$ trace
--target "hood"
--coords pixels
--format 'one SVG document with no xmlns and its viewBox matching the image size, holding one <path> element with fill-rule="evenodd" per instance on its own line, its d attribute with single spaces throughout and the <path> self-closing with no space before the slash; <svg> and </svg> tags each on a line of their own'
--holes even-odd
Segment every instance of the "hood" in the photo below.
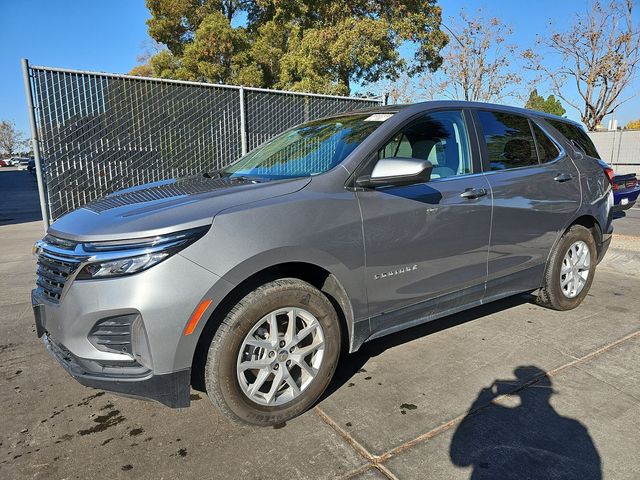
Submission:
<svg viewBox="0 0 640 480">
<path fill-rule="evenodd" d="M 303 188 L 311 181 L 310 177 L 272 181 L 257 182 L 240 178 L 220 178 L 190 177 L 182 179 L 158 182 L 122 190 L 103 198 L 99 199 L 63 216 L 51 225 L 48 232 L 53 235 L 72 240 L 83 241 L 115 240 L 153 236 L 210 224 L 219 212 L 228 208 L 293 193 Z"/>
</svg>

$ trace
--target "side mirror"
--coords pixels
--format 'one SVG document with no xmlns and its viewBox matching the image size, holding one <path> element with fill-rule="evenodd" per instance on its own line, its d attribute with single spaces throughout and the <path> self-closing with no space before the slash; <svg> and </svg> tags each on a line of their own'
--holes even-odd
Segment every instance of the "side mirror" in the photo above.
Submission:
<svg viewBox="0 0 640 480">
<path fill-rule="evenodd" d="M 356 187 L 373 188 L 381 186 L 401 186 L 427 182 L 430 178 L 433 166 L 429 161 L 415 158 L 391 157 L 378 160 L 371 174 L 359 177 L 356 181 Z"/>
</svg>

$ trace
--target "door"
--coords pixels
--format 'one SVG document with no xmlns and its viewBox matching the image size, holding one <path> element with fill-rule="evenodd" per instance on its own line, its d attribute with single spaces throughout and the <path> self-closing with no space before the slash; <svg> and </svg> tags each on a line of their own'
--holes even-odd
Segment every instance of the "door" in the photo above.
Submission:
<svg viewBox="0 0 640 480">
<path fill-rule="evenodd" d="M 488 182 L 479 171 L 477 152 L 471 150 L 465 114 L 461 111 L 439 111 L 422 115 L 408 123 L 378 152 L 377 158 L 410 157 L 429 160 L 433 165 L 431 180 L 424 183 L 405 186 L 391 186 L 357 191 L 357 197 L 362 211 L 366 259 L 366 283 L 372 330 L 377 331 L 392 327 L 389 323 L 401 323 L 412 318 L 401 319 L 404 307 L 423 305 L 428 310 L 448 309 L 451 304 L 461 305 L 480 299 L 484 290 L 491 217 L 491 199 Z M 415 307 L 409 314 L 415 316 Z M 377 159 L 372 160 L 371 169 Z"/>
<path fill-rule="evenodd" d="M 580 205 L 580 191 L 578 170 L 559 144 L 533 120 L 510 112 L 490 111 L 476 111 L 475 116 L 480 134 L 486 173 L 493 195 L 493 216 L 491 240 L 488 263 L 487 298 L 537 288 L 541 283 L 548 255 L 557 237 L 571 220 Z"/>
</svg>

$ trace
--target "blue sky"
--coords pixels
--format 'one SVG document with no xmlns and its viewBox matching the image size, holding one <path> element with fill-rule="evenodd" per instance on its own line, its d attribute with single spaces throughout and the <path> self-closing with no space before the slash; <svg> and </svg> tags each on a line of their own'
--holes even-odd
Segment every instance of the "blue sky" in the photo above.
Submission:
<svg viewBox="0 0 640 480">
<path fill-rule="evenodd" d="M 22 57 L 28 58 L 32 64 L 121 73 L 125 73 L 137 64 L 137 56 L 143 52 L 148 38 L 145 21 L 150 16 L 142 0 L 81 1 L 77 0 L 0 0 L 0 98 L 0 119 L 10 119 L 26 132 L 29 128 L 20 63 Z M 550 23 L 560 27 L 571 20 L 577 11 L 586 7 L 588 0 L 572 0 L 568 1 L 548 0 L 527 1 L 515 0 L 472 1 L 467 0 L 441 0 L 445 21 L 464 8 L 470 13 L 481 7 L 485 14 L 498 16 L 514 28 L 512 42 L 521 46 L 533 45 L 536 35 L 548 31 Z M 640 118 L 640 95 L 623 105 L 616 115 L 622 125 L 633 118 Z M 566 106 L 569 117 L 578 119 L 576 112 Z M 640 81 L 635 81 L 634 90 L 640 93 Z"/>
</svg>

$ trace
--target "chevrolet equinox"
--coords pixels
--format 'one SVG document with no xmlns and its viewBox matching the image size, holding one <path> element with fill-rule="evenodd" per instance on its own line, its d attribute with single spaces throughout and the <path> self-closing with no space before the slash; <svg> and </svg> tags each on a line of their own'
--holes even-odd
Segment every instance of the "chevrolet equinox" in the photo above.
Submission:
<svg viewBox="0 0 640 480">
<path fill-rule="evenodd" d="M 49 351 L 73 377 L 86 386 L 154 400 L 175 408 L 189 406 L 191 386 L 205 390 L 216 407 L 235 421 L 269 426 L 299 415 L 315 403 L 331 381 L 342 350 L 355 353 L 363 342 L 514 294 L 534 291 L 539 304 L 558 310 L 574 309 L 583 301 L 611 239 L 612 173 L 580 126 L 566 119 L 523 109 L 477 103 L 441 101 L 352 112 L 312 121 L 285 131 L 223 169 L 198 176 L 132 187 L 99 199 L 58 219 L 33 249 L 38 261 L 37 287 L 31 294 L 37 330 Z"/>
</svg>

